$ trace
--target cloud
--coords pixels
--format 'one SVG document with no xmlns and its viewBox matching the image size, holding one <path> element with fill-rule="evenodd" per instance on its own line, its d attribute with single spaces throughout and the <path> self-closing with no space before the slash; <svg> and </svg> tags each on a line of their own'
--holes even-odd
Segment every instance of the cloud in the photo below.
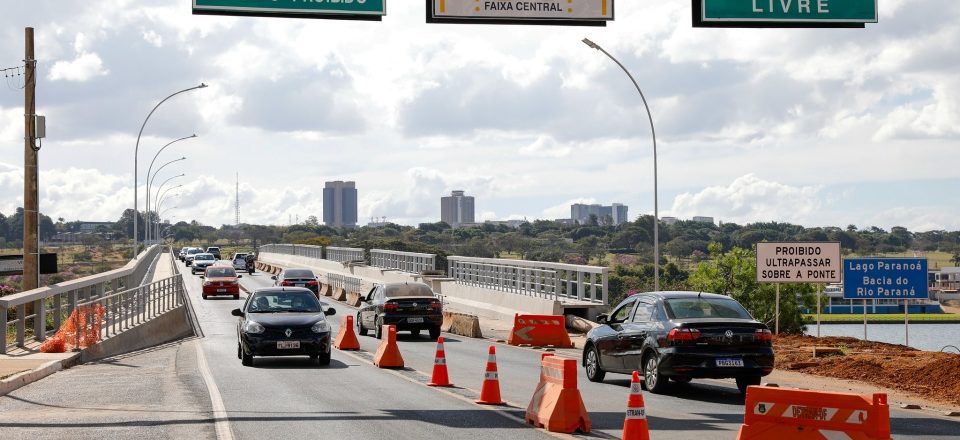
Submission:
<svg viewBox="0 0 960 440">
<path fill-rule="evenodd" d="M 75 82 L 84 82 L 99 76 L 105 76 L 109 74 L 109 70 L 105 69 L 101 58 L 96 53 L 86 52 L 81 52 L 77 54 L 76 58 L 70 61 L 59 61 L 55 62 L 49 73 L 48 78 L 52 81 L 56 81 L 63 80 Z"/>
<path fill-rule="evenodd" d="M 571 151 L 571 147 L 559 145 L 558 142 L 551 137 L 547 136 L 539 136 L 533 143 L 520 148 L 519 154 L 527 156 L 540 157 L 564 157 L 569 155 Z"/>
<path fill-rule="evenodd" d="M 822 187 L 816 186 L 792 186 L 761 179 L 751 173 L 740 177 L 727 186 L 714 186 L 706 188 L 697 193 L 684 193 L 677 196 L 668 214 L 680 218 L 688 219 L 694 216 L 711 216 L 727 222 L 744 223 L 763 221 L 791 222 L 803 224 L 809 224 L 820 207 Z"/>
</svg>

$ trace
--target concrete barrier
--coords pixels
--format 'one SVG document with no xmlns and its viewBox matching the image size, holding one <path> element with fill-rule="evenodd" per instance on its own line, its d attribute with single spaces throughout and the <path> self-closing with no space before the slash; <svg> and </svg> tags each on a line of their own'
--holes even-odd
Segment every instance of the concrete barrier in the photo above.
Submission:
<svg viewBox="0 0 960 440">
<path fill-rule="evenodd" d="M 360 294 L 355 292 L 348 292 L 346 296 L 347 297 L 346 301 L 347 305 L 354 307 L 359 307 L 361 304 L 362 298 Z"/>
<path fill-rule="evenodd" d="M 334 292 L 333 293 L 332 298 L 337 301 L 346 301 L 347 296 L 346 294 L 346 290 L 341 287 L 337 287 L 339 288 L 334 288 Z"/>
<path fill-rule="evenodd" d="M 331 287 L 329 284 L 321 284 L 321 289 L 320 287 L 319 294 L 322 296 L 332 296 Z"/>
<path fill-rule="evenodd" d="M 192 327 L 184 306 L 180 306 L 153 319 L 129 329 L 99 343 L 85 349 L 81 353 L 81 362 L 87 362 L 134 351 L 170 342 L 194 335 Z"/>
<path fill-rule="evenodd" d="M 443 322 L 441 328 L 442 331 L 472 338 L 482 338 L 482 331 L 479 322 L 478 316 L 452 312 L 443 312 Z"/>
</svg>

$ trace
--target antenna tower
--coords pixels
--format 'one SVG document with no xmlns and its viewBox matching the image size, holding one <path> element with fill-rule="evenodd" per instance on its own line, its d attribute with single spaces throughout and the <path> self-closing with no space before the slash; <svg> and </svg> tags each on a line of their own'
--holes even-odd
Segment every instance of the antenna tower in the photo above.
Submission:
<svg viewBox="0 0 960 440">
<path fill-rule="evenodd" d="M 236 188 L 235 211 L 235 226 L 239 227 L 240 221 L 240 210 L 239 187 L 239 174 L 237 171 L 236 178 Z"/>
</svg>

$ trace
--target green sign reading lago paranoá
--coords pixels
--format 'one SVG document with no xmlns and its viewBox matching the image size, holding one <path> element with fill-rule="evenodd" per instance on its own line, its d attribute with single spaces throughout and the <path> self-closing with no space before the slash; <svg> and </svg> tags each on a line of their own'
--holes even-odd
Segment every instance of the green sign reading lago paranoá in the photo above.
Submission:
<svg viewBox="0 0 960 440">
<path fill-rule="evenodd" d="M 195 13 L 210 13 L 228 15 L 269 15 L 273 14 L 284 15 L 319 15 L 323 16 L 334 15 L 359 15 L 382 16 L 386 14 L 385 4 L 387 0 L 193 0 L 193 9 Z"/>
<path fill-rule="evenodd" d="M 845 23 L 876 23 L 878 19 L 877 0 L 702 0 L 702 22 L 772 22 Z"/>
</svg>

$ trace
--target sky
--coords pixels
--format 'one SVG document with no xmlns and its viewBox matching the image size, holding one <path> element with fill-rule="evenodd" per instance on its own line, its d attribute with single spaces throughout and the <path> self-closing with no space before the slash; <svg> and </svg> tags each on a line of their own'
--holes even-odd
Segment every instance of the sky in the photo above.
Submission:
<svg viewBox="0 0 960 440">
<path fill-rule="evenodd" d="M 5 1 L 0 16 L 0 69 L 22 63 L 24 26 L 36 28 L 38 113 L 47 116 L 47 134 L 40 152 L 41 211 L 56 219 L 112 222 L 133 205 L 136 136 L 149 110 L 168 94 L 205 82 L 210 87 L 180 95 L 164 103 L 147 123 L 138 152 L 140 210 L 144 209 L 145 174 L 154 156 L 158 165 L 187 156 L 157 173 L 154 188 L 176 174 L 161 210 L 171 221 L 192 220 L 215 226 L 234 223 L 235 179 L 239 173 L 240 222 L 282 225 L 322 214 L 322 187 L 329 180 L 357 181 L 361 225 L 375 217 L 402 224 L 440 221 L 440 197 L 458 189 L 476 197 L 477 220 L 569 218 L 571 203 L 626 203 L 631 217 L 654 213 L 653 147 L 647 114 L 629 79 L 611 60 L 579 42 L 587 36 L 622 61 L 646 93 L 656 127 L 659 215 L 676 217 L 711 216 L 722 222 L 784 221 L 809 226 L 906 227 L 915 231 L 960 228 L 960 2 L 953 0 L 880 0 L 879 22 L 860 29 L 693 29 L 689 1 L 617 1 L 616 18 L 605 27 L 504 26 L 425 23 L 423 0 L 388 0 L 388 15 L 380 22 L 271 18 L 192 16 L 190 0 Z M 0 86 L 0 212 L 9 215 L 23 202 L 23 94 L 17 77 Z M 174 144 L 156 156 L 162 145 L 193 133 L 199 137 Z"/>
</svg>

